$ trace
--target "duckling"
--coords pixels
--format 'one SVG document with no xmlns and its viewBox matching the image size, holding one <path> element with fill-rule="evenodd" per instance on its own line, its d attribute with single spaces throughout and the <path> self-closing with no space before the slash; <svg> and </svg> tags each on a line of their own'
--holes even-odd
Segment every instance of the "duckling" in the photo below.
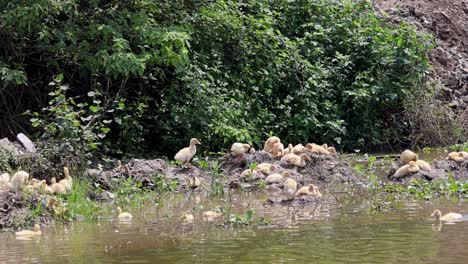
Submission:
<svg viewBox="0 0 468 264">
<path fill-rule="evenodd" d="M 436 225 L 440 225 L 442 220 L 443 221 L 448 222 L 452 222 L 457 220 L 463 218 L 463 215 L 456 213 L 450 212 L 446 214 L 443 217 L 440 210 L 436 210 L 430 215 L 436 218 Z"/>
<path fill-rule="evenodd" d="M 51 180 L 51 183 L 49 187 L 51 188 L 53 193 L 56 194 L 66 194 L 66 190 L 64 186 L 61 184 L 56 182 L 56 178 L 54 176 Z"/>
<path fill-rule="evenodd" d="M 184 148 L 178 151 L 174 157 L 175 160 L 184 163 L 188 163 L 193 158 L 196 153 L 196 144 L 201 145 L 200 141 L 198 139 L 194 138 L 193 137 L 190 141 L 190 143 L 189 147 Z"/>
<path fill-rule="evenodd" d="M 405 176 L 411 173 L 419 172 L 420 169 L 418 165 L 415 161 L 409 161 L 409 163 L 405 165 L 404 165 L 397 170 L 394 175 L 393 178 L 400 178 Z"/>
<path fill-rule="evenodd" d="M 249 153 L 250 154 L 254 154 L 256 152 L 255 148 L 250 148 Z"/>
<path fill-rule="evenodd" d="M 274 136 L 270 137 L 269 137 L 265 142 L 264 146 L 263 151 L 271 153 L 270 152 L 271 150 L 276 143 L 281 143 L 281 141 L 278 137 Z"/>
<path fill-rule="evenodd" d="M 61 180 L 58 182 L 64 186 L 67 193 L 70 193 L 72 190 L 72 186 L 73 180 L 69 173 L 69 169 L 66 167 L 63 168 L 65 178 Z"/>
<path fill-rule="evenodd" d="M 33 190 L 38 191 L 40 193 L 45 193 L 46 191 L 46 187 L 47 185 L 45 180 L 41 180 L 41 181 L 34 179 L 32 179 L 31 182 L 31 184 L 33 188 Z M 33 180 L 37 180 L 35 181 L 33 183 Z"/>
<path fill-rule="evenodd" d="M 289 163 L 298 167 L 305 167 L 306 165 L 306 161 L 311 160 L 309 156 L 306 154 L 302 154 L 299 156 L 295 154 L 290 153 L 282 158 L 281 161 L 285 161 L 285 162 Z"/>
<path fill-rule="evenodd" d="M 465 160 L 468 160 L 468 152 L 462 151 L 460 152 Z"/>
<path fill-rule="evenodd" d="M 265 180 L 265 183 L 268 184 L 280 183 L 284 181 L 285 179 L 289 177 L 289 173 L 288 172 L 284 172 L 281 174 L 272 174 L 268 176 Z"/>
<path fill-rule="evenodd" d="M 122 212 L 122 209 L 119 207 L 116 208 L 117 210 L 119 220 L 126 221 L 128 221 L 132 219 L 133 217 L 130 213 L 126 212 Z"/>
<path fill-rule="evenodd" d="M 270 151 L 270 152 L 273 156 L 274 157 L 276 158 L 281 157 L 284 150 L 284 145 L 281 143 L 275 143 Z"/>
<path fill-rule="evenodd" d="M 18 236 L 32 236 L 41 235 L 42 233 L 38 224 L 35 224 L 32 231 L 30 230 L 26 230 L 15 232 L 15 235 Z"/>
<path fill-rule="evenodd" d="M 51 209 L 56 216 L 64 215 L 67 211 L 67 209 L 66 204 L 62 204 L 62 202 L 56 198 L 54 197 L 50 197 L 47 201 L 47 208 Z"/>
<path fill-rule="evenodd" d="M 320 192 L 318 187 L 312 184 L 308 184 L 310 185 L 302 187 L 295 193 L 296 198 L 297 197 L 304 195 L 314 196 L 318 198 L 321 198 L 322 196 Z"/>
<path fill-rule="evenodd" d="M 294 179 L 290 178 L 287 178 L 284 182 L 283 188 L 283 192 L 289 197 L 294 196 L 295 193 L 297 189 L 297 183 Z"/>
<path fill-rule="evenodd" d="M 189 181 L 189 186 L 191 189 L 195 189 L 201 185 L 201 182 L 199 178 L 194 175 L 192 175 Z"/>
<path fill-rule="evenodd" d="M 256 168 L 254 169 L 247 169 L 242 172 L 240 176 L 241 179 L 252 179 L 256 180 L 259 179 L 263 179 L 265 176 L 265 174 L 264 174 Z"/>
<path fill-rule="evenodd" d="M 457 152 L 451 152 L 450 154 L 449 152 L 447 159 L 449 159 L 453 160 L 457 162 L 463 162 L 465 159 L 463 155 L 463 153 Z"/>
<path fill-rule="evenodd" d="M 204 211 L 202 215 L 203 220 L 207 222 L 211 222 L 218 218 L 222 216 L 222 214 L 221 212 L 211 211 Z"/>
<path fill-rule="evenodd" d="M 249 144 L 245 144 L 236 142 L 237 143 L 233 143 L 231 147 L 231 152 L 236 155 L 241 155 L 245 154 L 249 151 L 250 147 L 250 145 Z"/>
<path fill-rule="evenodd" d="M 10 182 L 8 185 L 9 189 L 16 192 L 24 185 L 29 182 L 29 175 L 27 172 L 23 171 L 18 171 L 11 177 Z"/>
<path fill-rule="evenodd" d="M 309 150 L 314 153 L 324 155 L 329 155 L 331 154 L 328 150 L 321 146 L 313 143 L 309 143 L 307 144 L 306 144 L 305 148 Z"/>
<path fill-rule="evenodd" d="M 181 220 L 182 224 L 192 224 L 194 223 L 194 219 L 195 219 L 193 214 L 190 214 L 186 213 L 188 214 L 184 214 L 181 216 Z"/>
<path fill-rule="evenodd" d="M 301 154 L 305 152 L 305 148 L 302 144 L 298 144 L 293 148 L 292 153 L 293 153 L 297 155 Z"/>
<path fill-rule="evenodd" d="M 293 146 L 292 144 L 288 144 L 288 147 L 284 149 L 283 153 L 282 151 L 282 156 L 284 156 L 290 153 L 293 153 Z"/>
<path fill-rule="evenodd" d="M 0 175 L 0 187 L 2 187 L 7 186 L 10 181 L 10 175 L 7 173 L 2 173 L 4 174 Z"/>
<path fill-rule="evenodd" d="M 417 165 L 419 166 L 420 170 L 429 172 L 433 170 L 432 169 L 430 165 L 430 164 L 423 160 L 418 159 L 416 162 Z"/>
<path fill-rule="evenodd" d="M 257 171 L 262 173 L 266 175 L 269 175 L 275 173 L 276 169 L 277 170 L 276 166 L 269 163 L 262 163 L 258 165 L 257 165 L 256 169 Z"/>
<path fill-rule="evenodd" d="M 402 152 L 400 156 L 400 161 L 401 165 L 405 165 L 412 161 L 416 162 L 418 158 L 416 154 L 410 150 L 406 150 Z"/>
</svg>

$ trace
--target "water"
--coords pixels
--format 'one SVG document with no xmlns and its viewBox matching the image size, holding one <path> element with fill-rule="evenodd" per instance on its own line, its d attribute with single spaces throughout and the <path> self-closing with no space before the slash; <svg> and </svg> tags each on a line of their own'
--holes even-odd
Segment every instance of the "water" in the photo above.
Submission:
<svg viewBox="0 0 468 264">
<path fill-rule="evenodd" d="M 119 223 L 114 219 L 102 219 L 96 223 L 74 223 L 66 226 L 56 225 L 43 229 L 43 235 L 29 240 L 19 240 L 11 233 L 0 235 L 0 263 L 468 263 L 468 220 L 444 225 L 438 232 L 430 216 L 434 209 L 440 209 L 444 213 L 451 211 L 468 214 L 468 201 L 446 201 L 435 204 L 426 202 L 405 204 L 403 208 L 381 213 L 369 213 L 367 202 L 357 200 L 341 206 L 329 204 L 318 207 L 291 207 L 283 206 L 263 207 L 265 196 L 261 194 L 236 194 L 225 200 L 218 200 L 200 196 L 176 197 L 159 206 L 148 206 L 131 212 L 135 218 L 130 224 Z M 271 222 L 268 226 L 228 229 L 212 223 L 202 223 L 201 218 L 202 211 L 232 204 L 232 211 L 243 213 L 249 208 L 254 208 L 256 218 L 263 217 L 269 218 Z M 193 211 L 196 218 L 194 226 L 182 226 L 179 220 L 180 214 Z"/>
</svg>

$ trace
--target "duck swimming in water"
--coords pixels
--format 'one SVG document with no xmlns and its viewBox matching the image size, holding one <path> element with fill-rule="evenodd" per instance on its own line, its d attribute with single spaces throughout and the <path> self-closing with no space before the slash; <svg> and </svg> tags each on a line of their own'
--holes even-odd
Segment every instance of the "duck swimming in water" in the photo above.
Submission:
<svg viewBox="0 0 468 264">
<path fill-rule="evenodd" d="M 460 219 L 463 218 L 463 215 L 456 213 L 450 212 L 442 216 L 442 214 L 440 210 L 436 210 L 430 215 L 433 217 L 435 217 L 436 223 L 436 225 L 440 225 L 442 220 L 443 221 L 448 222 L 452 222 Z"/>
<path fill-rule="evenodd" d="M 26 230 L 15 232 L 15 235 L 18 236 L 34 236 L 41 235 L 42 233 L 38 224 L 35 224 L 32 231 L 30 230 Z"/>
<path fill-rule="evenodd" d="M 128 221 L 132 219 L 133 217 L 130 213 L 126 212 L 122 212 L 122 209 L 120 207 L 116 207 L 119 220 L 126 221 Z"/>
</svg>

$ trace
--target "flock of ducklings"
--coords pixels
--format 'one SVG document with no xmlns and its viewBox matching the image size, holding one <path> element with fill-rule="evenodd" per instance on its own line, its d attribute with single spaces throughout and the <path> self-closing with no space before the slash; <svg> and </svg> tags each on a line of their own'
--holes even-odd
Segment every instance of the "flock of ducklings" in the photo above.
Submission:
<svg viewBox="0 0 468 264">
<path fill-rule="evenodd" d="M 399 161 L 400 161 L 400 166 L 392 177 L 395 178 L 401 178 L 406 176 L 412 173 L 416 173 L 420 171 L 424 171 L 428 172 L 432 171 L 430 164 L 425 161 L 418 158 L 417 154 L 410 150 L 406 150 L 401 153 Z M 460 151 L 462 152 L 450 152 L 446 159 L 455 161 L 459 163 L 463 162 L 468 159 L 468 152 Z"/>
<path fill-rule="evenodd" d="M 5 188 L 13 192 L 18 192 L 22 190 L 29 193 L 34 192 L 41 194 L 67 194 L 71 192 L 73 184 L 73 180 L 71 176 L 67 167 L 63 167 L 64 175 L 64 179 L 57 182 L 55 177 L 51 178 L 51 182 L 48 186 L 45 180 L 39 180 L 34 178 L 30 179 L 29 173 L 22 171 L 18 171 L 12 177 L 7 173 L 0 175 L 0 189 Z"/>
<path fill-rule="evenodd" d="M 305 167 L 310 158 L 306 153 L 307 152 L 324 155 L 336 155 L 336 151 L 334 147 L 329 147 L 325 144 L 319 145 L 313 143 L 309 143 L 305 145 L 299 144 L 294 146 L 290 143 L 286 149 L 278 136 L 271 136 L 265 142 L 263 151 L 270 153 L 273 157 L 278 158 L 285 162 L 298 167 Z M 279 184 L 283 186 L 283 192 L 289 197 L 296 197 L 306 195 L 322 197 L 318 187 L 312 184 L 303 187 L 298 190 L 298 185 L 296 181 L 290 177 L 288 172 L 277 173 L 277 167 L 269 163 L 261 163 L 252 170 L 248 169 L 241 173 L 241 178 L 245 178 L 253 175 L 257 178 L 265 178 L 264 182 L 269 185 L 274 185 Z M 196 145 L 202 144 L 198 139 L 192 138 L 188 147 L 181 149 L 174 157 L 175 160 L 183 163 L 188 163 L 196 155 Z M 231 145 L 231 153 L 235 155 L 241 156 L 248 153 L 252 154 L 256 151 L 248 144 L 236 142 Z M 195 176 L 191 176 L 188 182 L 189 188 L 194 189 L 201 185 L 201 181 Z"/>
<path fill-rule="evenodd" d="M 468 160 L 468 152 L 462 151 L 460 152 L 452 152 L 448 154 L 447 159 L 456 161 L 456 162 L 460 163 L 461 162 L 465 162 L 463 161 Z"/>
<path fill-rule="evenodd" d="M 7 188 L 11 191 L 18 192 L 21 190 L 46 194 L 66 194 L 71 192 L 73 184 L 73 180 L 69 173 L 68 167 L 64 167 L 64 178 L 57 183 L 55 177 L 51 179 L 50 185 L 47 185 L 45 180 L 29 179 L 29 174 L 24 171 L 18 171 L 12 177 L 7 173 L 0 175 L 0 188 Z M 264 145 L 263 151 L 270 153 L 274 158 L 279 158 L 283 161 L 298 167 L 305 167 L 310 158 L 306 153 L 308 152 L 323 155 L 336 155 L 336 150 L 332 147 L 328 147 L 327 144 L 319 145 L 313 143 L 309 143 L 305 145 L 299 144 L 295 145 L 289 144 L 286 149 L 282 143 L 279 137 L 273 136 L 267 139 Z M 280 174 L 275 172 L 277 169 L 275 165 L 268 163 L 261 163 L 252 170 L 248 169 L 241 173 L 241 177 L 245 177 L 253 174 L 266 176 L 264 182 L 269 185 L 276 186 L 276 184 L 282 184 L 284 194 L 290 199 L 305 196 L 322 197 L 318 187 L 312 184 L 298 188 L 298 183 L 293 179 L 289 177 L 289 173 L 286 171 Z M 432 171 L 431 166 L 423 160 L 418 159 L 418 156 L 413 152 L 409 150 L 405 150 L 400 156 L 400 166 L 392 177 L 397 178 L 401 178 L 411 173 L 415 173 L 421 170 L 426 171 Z M 192 138 L 188 147 L 179 150 L 174 157 L 175 160 L 184 163 L 189 163 L 196 153 L 196 145 L 202 144 L 198 139 Z M 437 226 L 443 221 L 451 222 L 463 218 L 461 214 L 451 212 L 443 216 L 439 210 L 435 210 L 431 216 L 435 217 Z M 248 144 L 236 142 L 232 144 L 231 149 L 232 154 L 241 156 L 248 153 L 253 154 L 256 150 Z M 25 230 L 14 233 L 19 237 L 41 235 L 40 225 L 36 224 L 32 230 Z M 458 162 L 462 162 L 468 159 L 468 152 L 450 152 L 447 158 Z M 48 199 L 48 206 L 53 209 L 56 214 L 66 209 L 61 204 L 59 200 L 52 197 Z M 222 216 L 220 210 L 203 212 L 202 217 L 204 221 L 210 222 Z M 131 221 L 133 217 L 129 212 L 123 212 L 121 208 L 117 207 L 118 220 L 123 221 Z M 202 181 L 195 176 L 191 176 L 188 182 L 188 186 L 192 189 L 199 187 Z M 181 218 L 183 224 L 193 224 L 195 218 L 192 213 L 183 214 Z"/>
<path fill-rule="evenodd" d="M 272 189 L 281 191 L 291 200 L 306 196 L 319 198 L 323 197 L 318 187 L 312 184 L 298 188 L 298 183 L 291 177 L 287 171 L 279 173 L 277 166 L 269 163 L 260 163 L 253 169 L 248 169 L 242 172 L 240 176 L 243 179 L 250 177 L 263 180 Z M 326 155 L 336 155 L 336 149 L 325 144 L 321 145 L 310 143 L 305 145 L 299 144 L 294 146 L 290 144 L 285 148 L 279 137 L 271 136 L 265 142 L 263 151 L 269 153 L 275 158 L 280 158 L 280 160 L 298 167 L 305 167 L 310 158 L 307 153 Z M 192 138 L 188 147 L 179 150 L 174 157 L 175 160 L 182 163 L 189 163 L 196 153 L 196 145 L 202 144 L 198 139 Z M 236 142 L 231 145 L 231 153 L 240 157 L 247 153 L 252 154 L 257 151 L 248 144 Z M 217 218 L 221 217 L 222 213 L 215 211 L 207 211 L 202 214 L 203 221 L 212 221 Z M 188 187 L 194 189 L 200 186 L 202 182 L 196 176 L 192 175 L 188 181 Z M 186 224 L 193 223 L 195 217 L 191 214 L 184 214 L 181 218 L 182 222 Z"/>
<path fill-rule="evenodd" d="M 51 182 L 48 186 L 45 180 L 39 180 L 34 178 L 30 179 L 29 173 L 22 171 L 17 172 L 11 176 L 7 173 L 0 175 L 0 189 L 6 189 L 11 192 L 19 193 L 20 192 L 41 194 L 45 195 L 62 194 L 67 194 L 71 192 L 73 184 L 73 180 L 67 167 L 64 167 L 64 179 L 57 182 L 55 177 L 51 179 Z M 66 211 L 66 207 L 56 198 L 48 195 L 47 200 L 47 208 L 51 209 L 56 214 L 62 214 Z M 41 235 L 42 233 L 38 224 L 34 224 L 33 230 L 25 230 L 14 233 L 19 237 Z"/>
<path fill-rule="evenodd" d="M 406 150 L 401 153 L 399 161 L 400 161 L 400 167 L 398 168 L 393 176 L 393 178 L 401 178 L 406 176 L 412 173 L 416 173 L 420 171 L 424 171 L 428 172 L 432 171 L 430 164 L 423 160 L 418 158 L 417 154 L 410 150 Z"/>
</svg>

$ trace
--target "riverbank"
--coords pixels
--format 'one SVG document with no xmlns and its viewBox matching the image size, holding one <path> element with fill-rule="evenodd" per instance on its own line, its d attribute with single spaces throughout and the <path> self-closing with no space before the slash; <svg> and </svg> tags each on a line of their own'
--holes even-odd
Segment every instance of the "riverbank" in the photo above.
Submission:
<svg viewBox="0 0 468 264">
<path fill-rule="evenodd" d="M 111 163 L 106 167 L 110 169 L 86 169 L 79 173 L 77 169 L 71 170 L 75 182 L 71 194 L 54 196 L 58 201 L 53 206 L 47 202 L 52 196 L 24 192 L 16 193 L 5 190 L 0 191 L 0 225 L 3 231 L 29 227 L 36 223 L 46 225 L 53 221 L 67 223 L 75 221 L 95 221 L 102 218 L 116 218 L 115 208 L 119 206 L 127 210 L 132 210 L 153 204 L 164 203 L 165 197 L 173 195 L 184 197 L 204 196 L 209 197 L 223 197 L 229 200 L 233 193 L 241 193 L 248 195 L 254 193 L 263 195 L 263 206 L 274 206 L 278 209 L 301 206 L 314 207 L 333 204 L 337 206 L 354 197 L 360 197 L 368 200 L 375 211 L 386 210 L 406 201 L 444 197 L 462 198 L 467 196 L 468 188 L 466 166 L 446 160 L 447 152 L 420 153 L 421 159 L 425 159 L 443 173 L 438 179 L 415 178 L 411 175 L 405 180 L 388 180 L 387 175 L 397 155 L 385 155 L 378 157 L 370 155 L 350 155 L 326 156 L 309 153 L 311 160 L 303 169 L 283 162 L 260 150 L 253 154 L 245 154 L 242 158 L 228 154 L 215 159 L 195 159 L 191 165 L 182 165 L 160 159 L 152 160 L 130 160 L 117 166 Z M 321 199 L 303 200 L 288 200 L 281 192 L 281 185 L 276 188 L 272 188 L 264 182 L 264 177 L 241 177 L 243 171 L 255 168 L 260 163 L 269 163 L 276 168 L 278 173 L 288 172 L 291 178 L 297 181 L 300 187 L 312 184 L 317 185 L 322 195 Z M 260 222 L 254 222 L 252 216 L 244 212 L 234 212 L 225 210 L 225 205 L 219 208 L 206 208 L 206 210 L 220 210 L 223 225 L 249 225 Z M 194 176 L 202 182 L 198 188 L 190 188 L 189 181 Z"/>
</svg>

